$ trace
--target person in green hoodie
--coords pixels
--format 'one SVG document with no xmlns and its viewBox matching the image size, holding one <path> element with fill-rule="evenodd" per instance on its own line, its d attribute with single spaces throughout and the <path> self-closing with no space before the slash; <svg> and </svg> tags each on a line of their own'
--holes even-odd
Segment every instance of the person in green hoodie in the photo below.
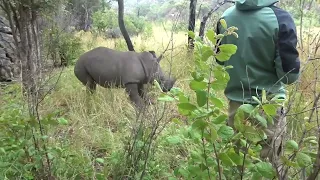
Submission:
<svg viewBox="0 0 320 180">
<path fill-rule="evenodd" d="M 222 39 L 221 44 L 233 44 L 237 46 L 237 52 L 231 57 L 229 61 L 217 63 L 225 66 L 232 65 L 233 68 L 227 70 L 230 76 L 230 79 L 224 92 L 229 101 L 229 117 L 228 124 L 233 127 L 233 122 L 234 116 L 238 107 L 245 103 L 248 104 L 257 105 L 258 103 L 252 99 L 252 96 L 261 97 L 263 89 L 267 92 L 267 96 L 277 96 L 284 99 L 286 98 L 285 84 L 291 84 L 297 81 L 300 75 L 300 63 L 299 54 L 297 50 L 297 36 L 296 27 L 292 17 L 288 12 L 276 6 L 277 0 L 236 0 L 235 5 L 229 8 L 222 14 L 221 19 L 224 19 L 229 27 L 233 26 L 237 27 L 238 38 L 234 36 L 227 36 Z M 278 109 L 278 114 L 274 118 L 274 125 L 268 124 L 266 131 L 268 138 L 266 142 L 261 144 L 263 148 L 260 154 L 262 158 L 268 158 L 272 161 L 276 161 L 281 152 L 282 144 L 282 137 L 285 130 L 285 122 L 284 111 L 283 107 Z M 217 34 L 225 32 L 218 20 L 217 29 Z"/>
</svg>

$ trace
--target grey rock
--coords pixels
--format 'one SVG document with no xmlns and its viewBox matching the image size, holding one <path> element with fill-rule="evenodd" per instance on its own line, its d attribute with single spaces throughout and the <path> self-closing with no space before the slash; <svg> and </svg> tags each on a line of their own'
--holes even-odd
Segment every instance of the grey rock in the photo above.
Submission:
<svg viewBox="0 0 320 180">
<path fill-rule="evenodd" d="M 120 38 L 122 35 L 121 31 L 119 27 L 116 28 L 110 29 L 108 29 L 106 30 L 105 35 L 106 38 L 117 39 L 115 38 Z"/>
<path fill-rule="evenodd" d="M 9 22 L 4 18 L 0 16 L 0 82 L 6 82 L 15 80 L 19 75 L 20 71 L 19 64 L 19 60 L 15 53 L 15 45 L 11 29 L 9 25 Z"/>
</svg>

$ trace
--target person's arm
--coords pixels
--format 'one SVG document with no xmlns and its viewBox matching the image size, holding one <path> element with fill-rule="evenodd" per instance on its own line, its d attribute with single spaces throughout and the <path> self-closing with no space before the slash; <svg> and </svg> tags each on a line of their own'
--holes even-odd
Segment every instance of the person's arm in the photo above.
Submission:
<svg viewBox="0 0 320 180">
<path fill-rule="evenodd" d="M 281 9 L 276 7 L 272 7 L 276 16 L 278 20 L 279 28 L 277 44 L 277 56 L 275 60 L 275 67 L 277 74 L 278 78 L 285 84 L 291 84 L 295 82 L 299 78 L 300 74 L 300 64 L 299 53 L 297 49 L 297 36 L 296 27 L 292 17 L 291 17 L 289 13 Z"/>
</svg>

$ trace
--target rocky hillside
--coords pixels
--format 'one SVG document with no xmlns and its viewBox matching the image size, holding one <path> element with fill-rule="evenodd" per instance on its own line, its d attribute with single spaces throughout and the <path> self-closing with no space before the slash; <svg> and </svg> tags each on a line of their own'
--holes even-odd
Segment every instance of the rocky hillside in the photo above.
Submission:
<svg viewBox="0 0 320 180">
<path fill-rule="evenodd" d="M 11 29 L 8 24 L 8 21 L 4 18 L 0 16 L 0 82 L 4 82 L 4 81 L 8 82 L 13 80 L 19 76 L 19 61 L 14 52 L 15 51 L 15 47 L 14 40 L 13 38 Z"/>
</svg>

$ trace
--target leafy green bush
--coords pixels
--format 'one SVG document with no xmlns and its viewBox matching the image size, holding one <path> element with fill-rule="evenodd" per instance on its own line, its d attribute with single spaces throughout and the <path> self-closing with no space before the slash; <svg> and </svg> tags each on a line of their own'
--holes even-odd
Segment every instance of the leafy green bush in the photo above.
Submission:
<svg viewBox="0 0 320 180">
<path fill-rule="evenodd" d="M 46 54 L 47 52 L 49 59 L 50 57 L 53 61 L 55 66 L 64 66 L 73 65 L 74 63 L 78 58 L 84 51 L 83 47 L 82 46 L 81 39 L 70 32 L 65 32 L 56 27 L 55 27 L 51 29 L 47 29 L 44 33 L 45 45 Z"/>
<path fill-rule="evenodd" d="M 93 23 L 93 27 L 97 29 L 99 31 L 103 32 L 107 30 L 108 29 L 112 29 L 118 27 L 118 20 L 116 12 L 113 10 L 107 10 L 103 11 L 99 10 L 101 11 L 97 11 L 92 15 Z"/>
<path fill-rule="evenodd" d="M 54 118 L 55 114 L 50 114 L 38 120 L 36 117 L 30 117 L 27 111 L 24 107 L 24 103 L 17 98 L 13 98 L 9 96 L 4 96 L 5 105 L 0 106 L 0 179 L 43 179 L 39 177 L 46 175 L 48 166 L 47 162 L 55 158 L 59 158 L 59 153 L 61 149 L 55 146 L 53 147 L 48 146 L 48 142 L 49 138 L 47 134 L 48 130 L 58 126 L 67 124 L 67 120 L 61 117 L 59 118 Z M 19 86 L 10 91 L 17 94 L 19 93 Z"/>
<path fill-rule="evenodd" d="M 230 44 L 218 45 L 222 38 L 231 35 L 238 37 L 236 32 L 237 28 L 232 26 L 228 28 L 226 23 L 223 19 L 220 21 L 226 30 L 223 34 L 217 34 L 212 30 L 208 30 L 206 34 L 206 42 L 196 37 L 194 55 L 195 67 L 192 71 L 189 86 L 192 91 L 194 96 L 187 94 L 178 88 L 174 88 L 167 94 L 162 94 L 157 100 L 167 102 L 178 102 L 177 107 L 181 115 L 185 116 L 190 124 L 185 138 L 192 140 L 194 144 L 189 150 L 189 156 L 185 160 L 181 161 L 180 166 L 176 168 L 173 174 L 176 178 L 191 179 L 258 179 L 265 178 L 270 179 L 287 177 L 294 178 L 298 171 L 306 170 L 307 174 L 310 174 L 316 155 L 317 144 L 315 136 L 306 137 L 302 137 L 302 141 L 298 143 L 294 140 L 290 139 L 283 142 L 285 144 L 281 158 L 283 165 L 283 172 L 279 172 L 272 163 L 267 160 L 260 158 L 261 145 L 258 143 L 266 139 L 266 134 L 264 129 L 268 124 L 273 123 L 272 115 L 276 114 L 277 107 L 284 106 L 285 101 L 281 99 L 267 97 L 264 90 L 261 98 L 253 97 L 258 103 L 257 107 L 250 104 L 242 104 L 235 114 L 235 129 L 227 125 L 228 114 L 224 110 L 227 104 L 218 96 L 217 91 L 225 89 L 230 77 L 226 70 L 233 67 L 229 66 L 225 67 L 218 64 L 215 60 L 226 61 L 237 51 L 237 46 Z M 282 173 L 289 168 L 294 169 L 292 174 Z M 172 120 L 178 124 L 182 124 L 181 120 L 177 118 Z M 248 121 L 247 117 L 251 117 L 255 122 Z M 190 37 L 195 37 L 193 33 L 189 31 Z M 220 52 L 216 51 L 219 47 Z"/>
<path fill-rule="evenodd" d="M 61 35 L 61 40 L 59 46 L 59 50 L 60 54 L 65 60 L 66 65 L 74 65 L 75 63 L 75 62 L 84 51 L 84 50 L 82 47 L 81 39 L 80 38 L 68 33 L 65 33 Z"/>
<path fill-rule="evenodd" d="M 118 28 L 119 27 L 118 22 L 118 16 L 115 10 L 109 9 L 111 10 L 99 11 L 95 12 L 92 17 L 93 19 L 93 27 L 100 33 L 104 33 L 108 31 L 106 30 L 113 30 Z M 126 14 L 124 18 L 125 25 L 128 32 L 130 36 L 135 35 L 137 35 L 143 33 L 146 29 L 147 23 L 144 18 L 131 14 Z"/>
</svg>

